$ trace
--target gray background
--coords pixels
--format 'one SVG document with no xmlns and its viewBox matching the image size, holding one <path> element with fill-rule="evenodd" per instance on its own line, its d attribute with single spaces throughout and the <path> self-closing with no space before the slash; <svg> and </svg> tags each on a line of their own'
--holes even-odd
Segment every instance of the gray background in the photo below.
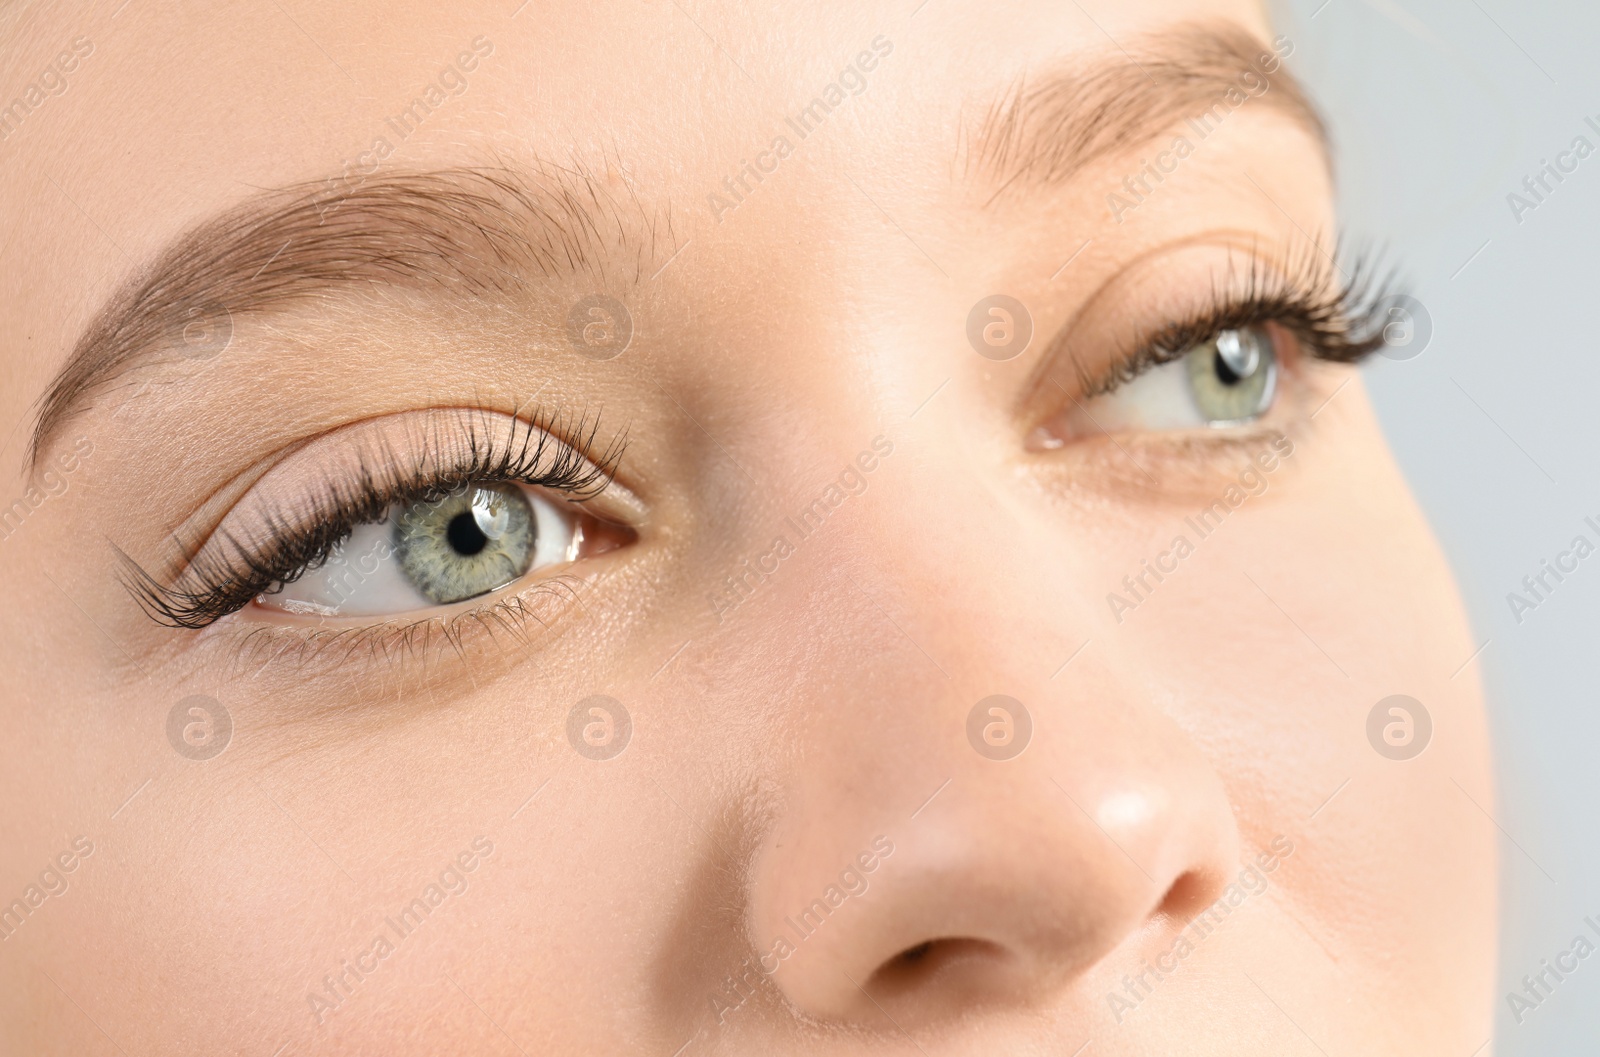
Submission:
<svg viewBox="0 0 1600 1057">
<path fill-rule="evenodd" d="M 1600 715 L 1594 690 L 1600 659 L 1600 554 L 1590 557 L 1518 625 L 1506 596 L 1580 532 L 1597 541 L 1583 517 L 1600 518 L 1600 365 L 1595 346 L 1600 218 L 1600 136 L 1584 124 L 1585 114 L 1600 120 L 1600 7 L 1591 0 L 1285 0 L 1274 7 L 1278 25 L 1298 46 L 1289 62 L 1322 106 L 1335 136 L 1343 217 L 1351 239 L 1390 246 L 1432 318 L 1434 333 L 1426 352 L 1404 363 L 1380 359 L 1364 371 L 1387 436 L 1456 571 L 1482 651 L 1476 662 L 1487 688 L 1497 745 L 1503 898 L 1495 1052 L 1502 1057 L 1600 1053 L 1600 955 L 1593 956 L 1517 1025 L 1504 996 L 1557 951 L 1570 948 L 1587 914 L 1600 921 L 1600 854 L 1593 821 L 1600 792 Z M 1535 209 L 1516 220 L 1506 196 L 1582 133 L 1598 150 Z"/>
</svg>

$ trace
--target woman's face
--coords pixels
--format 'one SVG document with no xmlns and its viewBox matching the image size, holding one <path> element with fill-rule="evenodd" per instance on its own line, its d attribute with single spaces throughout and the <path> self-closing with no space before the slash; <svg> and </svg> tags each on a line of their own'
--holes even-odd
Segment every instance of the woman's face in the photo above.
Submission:
<svg viewBox="0 0 1600 1057">
<path fill-rule="evenodd" d="M 1245 0 L 985 4 L 938 0 L 773 8 L 699 2 L 165 5 L 133 0 L 120 7 L 26 4 L 5 13 L 0 158 L 5 495 L 0 653 L 7 732 L 0 749 L 0 1050 L 34 1054 L 1375 1054 L 1470 1056 L 1489 1038 L 1495 883 L 1488 748 L 1469 635 L 1446 568 L 1383 443 L 1350 360 L 1369 347 L 1342 294 L 1325 145 L 1286 64 L 1297 48 Z"/>
</svg>

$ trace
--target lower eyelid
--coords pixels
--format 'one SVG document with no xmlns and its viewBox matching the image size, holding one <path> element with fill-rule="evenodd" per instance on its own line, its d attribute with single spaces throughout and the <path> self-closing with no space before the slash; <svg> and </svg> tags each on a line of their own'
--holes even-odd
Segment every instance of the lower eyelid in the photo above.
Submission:
<svg viewBox="0 0 1600 1057">
<path fill-rule="evenodd" d="M 208 630 L 200 645 L 205 664 L 225 663 L 260 672 L 280 671 L 286 689 L 315 685 L 320 691 L 300 704 L 295 715 L 345 710 L 344 700 L 382 700 L 387 706 L 403 698 L 442 708 L 454 694 L 490 678 L 497 668 L 522 663 L 531 648 L 545 649 L 602 601 L 598 595 L 608 575 L 557 570 L 553 576 L 526 578 L 505 591 L 424 614 L 407 614 L 361 622 L 353 620 L 309 621 L 261 611 L 255 619 L 222 622 Z M 406 690 L 374 694 L 375 680 L 402 680 Z M 324 681 L 350 680 L 348 694 L 326 692 L 333 683 Z M 458 663 L 470 666 L 473 679 L 463 679 Z"/>
<path fill-rule="evenodd" d="M 1292 353 L 1281 367 L 1274 405 L 1258 420 L 1243 426 L 1164 431 L 1128 431 L 1114 436 L 1099 434 L 1052 447 L 1042 447 L 1028 437 L 1030 466 L 1041 478 L 1062 496 L 1087 489 L 1127 502 L 1147 501 L 1164 505 L 1202 504 L 1218 498 L 1258 456 L 1296 463 L 1293 457 L 1278 454 L 1283 447 L 1293 454 L 1312 433 L 1312 414 L 1338 387 L 1314 382 L 1308 371 L 1308 361 Z M 1274 473 L 1274 481 L 1285 479 Z"/>
<path fill-rule="evenodd" d="M 1069 458 L 1055 452 L 1043 453 L 1033 469 L 1057 493 L 1066 495 L 1089 490 L 1125 503 L 1145 502 L 1181 508 L 1217 499 L 1257 457 L 1279 457 L 1283 462 L 1294 463 L 1292 456 L 1281 456 L 1281 449 L 1296 452 L 1307 431 L 1304 416 L 1296 415 L 1271 423 L 1217 430 L 1129 434 L 1115 442 L 1104 436 L 1076 447 Z"/>
</svg>

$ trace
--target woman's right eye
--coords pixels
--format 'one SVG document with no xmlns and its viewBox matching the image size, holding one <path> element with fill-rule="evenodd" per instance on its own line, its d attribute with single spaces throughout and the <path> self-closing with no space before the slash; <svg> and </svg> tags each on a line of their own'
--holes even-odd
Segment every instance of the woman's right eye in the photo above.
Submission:
<svg viewBox="0 0 1600 1057">
<path fill-rule="evenodd" d="M 521 484 L 509 482 L 471 482 L 440 497 L 430 497 L 392 506 L 381 521 L 359 525 L 318 564 L 286 584 L 276 585 L 256 598 L 255 605 L 263 609 L 323 617 L 392 615 L 468 600 L 509 586 L 530 573 L 576 560 L 584 549 L 586 525 L 594 520 Z"/>
</svg>

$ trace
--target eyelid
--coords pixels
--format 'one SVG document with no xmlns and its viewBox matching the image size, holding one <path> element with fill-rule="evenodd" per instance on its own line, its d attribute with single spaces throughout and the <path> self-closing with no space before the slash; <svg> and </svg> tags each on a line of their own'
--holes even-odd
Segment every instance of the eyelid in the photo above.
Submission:
<svg viewBox="0 0 1600 1057">
<path fill-rule="evenodd" d="M 1278 323 L 1303 341 L 1293 343 L 1305 357 L 1356 360 L 1369 349 L 1346 335 L 1345 314 L 1359 323 L 1379 300 L 1383 285 L 1369 282 L 1371 271 L 1359 263 L 1342 281 L 1334 263 L 1315 245 L 1269 252 L 1260 239 L 1225 232 L 1166 246 L 1143 255 L 1122 268 L 1090 295 L 1048 344 L 1018 406 L 1025 436 L 1055 415 L 1065 403 L 1109 392 L 1151 367 L 1180 358 L 1189 349 L 1229 327 Z M 1284 314 L 1307 316 L 1303 321 L 1279 319 Z"/>
<path fill-rule="evenodd" d="M 642 527 L 648 519 L 648 507 L 637 495 L 614 478 L 609 478 L 603 491 L 594 498 L 580 501 L 560 496 L 564 501 L 577 504 L 596 517 L 636 528 Z"/>
<path fill-rule="evenodd" d="M 315 560 L 323 542 L 330 543 L 341 527 L 376 520 L 391 504 L 423 496 L 467 480 L 511 480 L 538 487 L 542 493 L 584 515 L 632 529 L 643 523 L 648 508 L 632 491 L 614 481 L 626 435 L 613 435 L 597 458 L 591 458 L 600 437 L 599 421 L 585 417 L 521 417 L 481 408 L 436 408 L 369 419 L 296 444 L 252 479 L 247 491 L 223 512 L 171 576 L 159 579 L 132 565 L 129 588 L 157 623 L 198 628 L 239 607 L 211 616 L 205 600 L 216 597 L 224 584 L 235 593 L 270 572 L 286 576 L 297 561 Z M 200 610 L 190 623 L 183 613 Z"/>
</svg>

